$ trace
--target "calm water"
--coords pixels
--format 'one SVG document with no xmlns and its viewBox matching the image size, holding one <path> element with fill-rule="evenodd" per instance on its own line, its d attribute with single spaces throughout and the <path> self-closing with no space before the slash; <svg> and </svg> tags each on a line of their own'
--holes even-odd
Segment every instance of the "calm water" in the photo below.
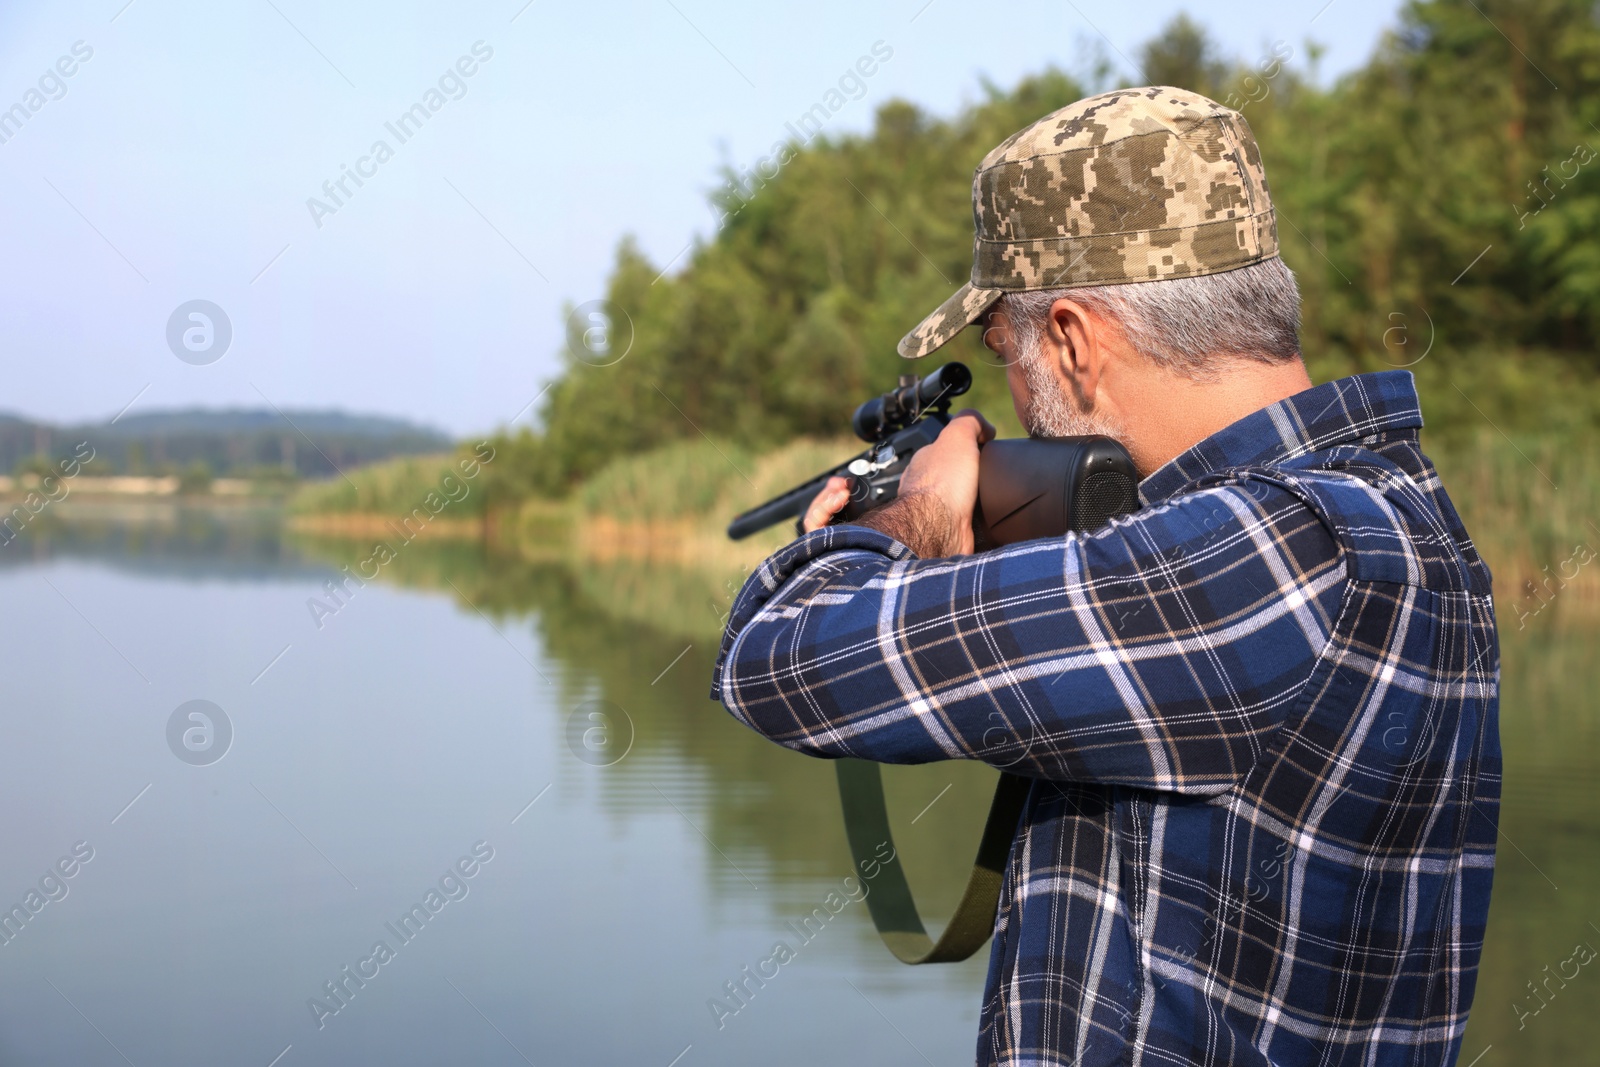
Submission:
<svg viewBox="0 0 1600 1067">
<path fill-rule="evenodd" d="M 159 512 L 121 515 L 82 510 L 0 550 L 0 647 L 6 649 L 0 780 L 6 831 L 0 858 L 0 905 L 38 908 L 0 952 L 0 1064 L 307 1064 L 668 1064 L 971 1063 L 985 961 L 910 969 L 890 959 L 843 879 L 851 873 L 829 766 L 774 747 L 738 726 L 704 696 L 731 575 L 705 576 L 629 564 L 570 567 L 483 559 L 469 546 L 414 544 L 340 606 L 322 585 L 367 554 L 348 544 L 287 539 L 267 515 Z M 1600 944 L 1600 804 L 1592 784 L 1600 767 L 1593 630 L 1553 611 L 1527 632 L 1503 634 L 1506 801 L 1489 945 L 1462 1064 L 1600 1062 L 1600 963 L 1577 963 Z M 902 856 L 934 915 L 952 907 L 983 818 L 990 771 L 949 764 L 887 774 Z M 794 957 L 740 1002 L 726 992 L 781 941 Z M 794 928 L 820 908 L 808 941 Z"/>
</svg>

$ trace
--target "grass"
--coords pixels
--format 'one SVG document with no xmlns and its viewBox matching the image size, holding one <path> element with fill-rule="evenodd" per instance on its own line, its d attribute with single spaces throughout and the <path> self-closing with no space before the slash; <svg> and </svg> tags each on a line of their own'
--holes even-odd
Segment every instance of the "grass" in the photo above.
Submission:
<svg viewBox="0 0 1600 1067">
<path fill-rule="evenodd" d="M 672 443 L 642 454 L 619 459 L 602 470 L 579 490 L 575 498 L 582 514 L 608 516 L 620 522 L 636 523 L 692 521 L 709 523 L 720 529 L 736 514 L 776 496 L 849 458 L 865 446 L 852 439 L 799 439 L 760 455 L 729 442 L 699 438 Z"/>
<path fill-rule="evenodd" d="M 1468 440 L 1448 442 L 1435 449 L 1430 446 L 1424 430 L 1424 442 L 1472 538 L 1494 574 L 1496 597 L 1503 623 L 1512 618 L 1514 606 L 1532 596 L 1532 586 L 1560 573 L 1578 549 L 1600 550 L 1600 531 L 1594 518 L 1600 510 L 1600 435 L 1583 431 L 1506 438 L 1490 430 Z M 1600 567 L 1578 570 L 1579 598 L 1593 599 L 1600 590 Z"/>
<path fill-rule="evenodd" d="M 466 477 L 459 464 L 465 459 L 462 455 L 442 454 L 404 457 L 352 470 L 345 475 L 303 485 L 290 500 L 289 510 L 297 514 L 360 514 L 393 517 L 410 513 L 415 508 L 427 505 L 429 494 L 436 494 L 435 501 L 449 501 L 443 513 L 453 518 L 478 517 L 483 513 L 483 496 L 478 479 Z"/>
<path fill-rule="evenodd" d="M 729 485 L 738 484 L 752 466 L 752 458 L 747 451 L 730 443 L 698 438 L 673 443 L 642 454 L 620 458 L 597 473 L 577 492 L 577 505 L 586 515 L 607 515 L 619 521 L 633 523 L 673 520 L 711 512 Z"/>
<path fill-rule="evenodd" d="M 794 536 L 789 521 L 737 543 L 728 541 L 724 533 L 728 520 L 840 463 L 861 448 L 855 441 L 801 438 L 768 453 L 756 454 L 728 443 L 700 439 L 675 442 L 643 454 L 619 459 L 597 474 L 573 497 L 570 539 L 580 555 L 607 560 L 625 557 L 662 559 L 720 571 L 739 568 L 745 571 Z M 549 530 L 547 506 L 525 504 L 521 527 L 532 530 L 535 518 L 545 518 L 543 528 Z"/>
</svg>

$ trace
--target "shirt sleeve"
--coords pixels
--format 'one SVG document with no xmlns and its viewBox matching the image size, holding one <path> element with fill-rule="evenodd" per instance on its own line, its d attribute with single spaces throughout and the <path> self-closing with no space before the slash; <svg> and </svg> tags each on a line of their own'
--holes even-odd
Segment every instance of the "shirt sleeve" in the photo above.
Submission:
<svg viewBox="0 0 1600 1067">
<path fill-rule="evenodd" d="M 1030 777 L 1127 785 L 1201 795 L 1219 793 L 1237 782 L 1259 757 L 1269 734 L 1290 712 L 1328 642 L 1348 582 L 1338 543 L 1307 504 L 1277 484 L 1261 482 L 1227 484 L 1186 494 L 1117 520 L 1092 534 L 1035 541 L 970 556 L 923 560 L 886 535 L 858 526 L 828 527 L 804 536 L 767 560 L 749 579 L 735 602 L 715 670 L 712 693 L 739 720 L 777 743 L 814 755 L 902 763 L 971 758 Z"/>
</svg>

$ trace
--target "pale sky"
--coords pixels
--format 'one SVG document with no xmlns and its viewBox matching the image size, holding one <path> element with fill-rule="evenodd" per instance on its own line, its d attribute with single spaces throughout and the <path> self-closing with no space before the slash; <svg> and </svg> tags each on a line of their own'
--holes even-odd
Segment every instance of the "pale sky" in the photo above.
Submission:
<svg viewBox="0 0 1600 1067">
<path fill-rule="evenodd" d="M 0 136 L 0 330 L 4 376 L 0 410 L 56 421 L 106 419 L 134 401 L 137 410 L 186 406 L 314 407 L 403 416 L 466 435 L 512 420 L 556 370 L 565 333 L 561 308 L 600 297 L 617 242 L 631 232 L 658 267 L 679 264 L 690 241 L 714 229 L 707 199 L 722 161 L 748 167 L 877 42 L 893 52 L 830 122 L 828 132 L 866 131 L 877 105 L 899 96 L 946 116 L 978 96 L 983 77 L 1006 87 L 1050 64 L 1079 70 L 1096 41 L 1129 78 L 1141 80 L 1126 59 L 1176 11 L 1186 8 L 1230 51 L 1249 62 L 1283 39 L 1303 55 L 1307 37 L 1325 45 L 1324 80 L 1361 64 L 1398 14 L 1397 0 L 1310 0 L 1092 5 L 909 0 L 880 4 L 823 0 L 773 9 L 717 0 L 652 0 L 614 5 L 505 0 L 428 5 L 249 0 L 214 5 L 163 0 L 99 0 L 75 5 L 7 2 L 0 10 L 0 112 L 21 104 Z M 182 303 L 210 300 L 228 315 L 233 338 L 221 359 L 197 365 L 174 356 L 167 323 Z M 346 177 L 335 212 L 315 218 L 306 201 L 359 166 L 363 184 Z M 403 142 L 385 126 L 419 101 L 439 107 Z M 379 139 L 393 151 L 381 163 L 369 154 Z"/>
</svg>

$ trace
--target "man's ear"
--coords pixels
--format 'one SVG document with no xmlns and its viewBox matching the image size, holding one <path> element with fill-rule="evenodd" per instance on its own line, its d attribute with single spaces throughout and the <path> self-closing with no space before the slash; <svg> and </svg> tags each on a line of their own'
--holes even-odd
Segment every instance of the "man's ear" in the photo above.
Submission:
<svg viewBox="0 0 1600 1067">
<path fill-rule="evenodd" d="M 1104 326 L 1095 315 L 1082 305 L 1067 298 L 1058 298 L 1051 306 L 1049 316 L 1049 333 L 1051 342 L 1056 349 L 1061 373 L 1071 386 L 1080 405 L 1086 410 L 1092 410 L 1109 350 L 1105 343 Z"/>
</svg>

